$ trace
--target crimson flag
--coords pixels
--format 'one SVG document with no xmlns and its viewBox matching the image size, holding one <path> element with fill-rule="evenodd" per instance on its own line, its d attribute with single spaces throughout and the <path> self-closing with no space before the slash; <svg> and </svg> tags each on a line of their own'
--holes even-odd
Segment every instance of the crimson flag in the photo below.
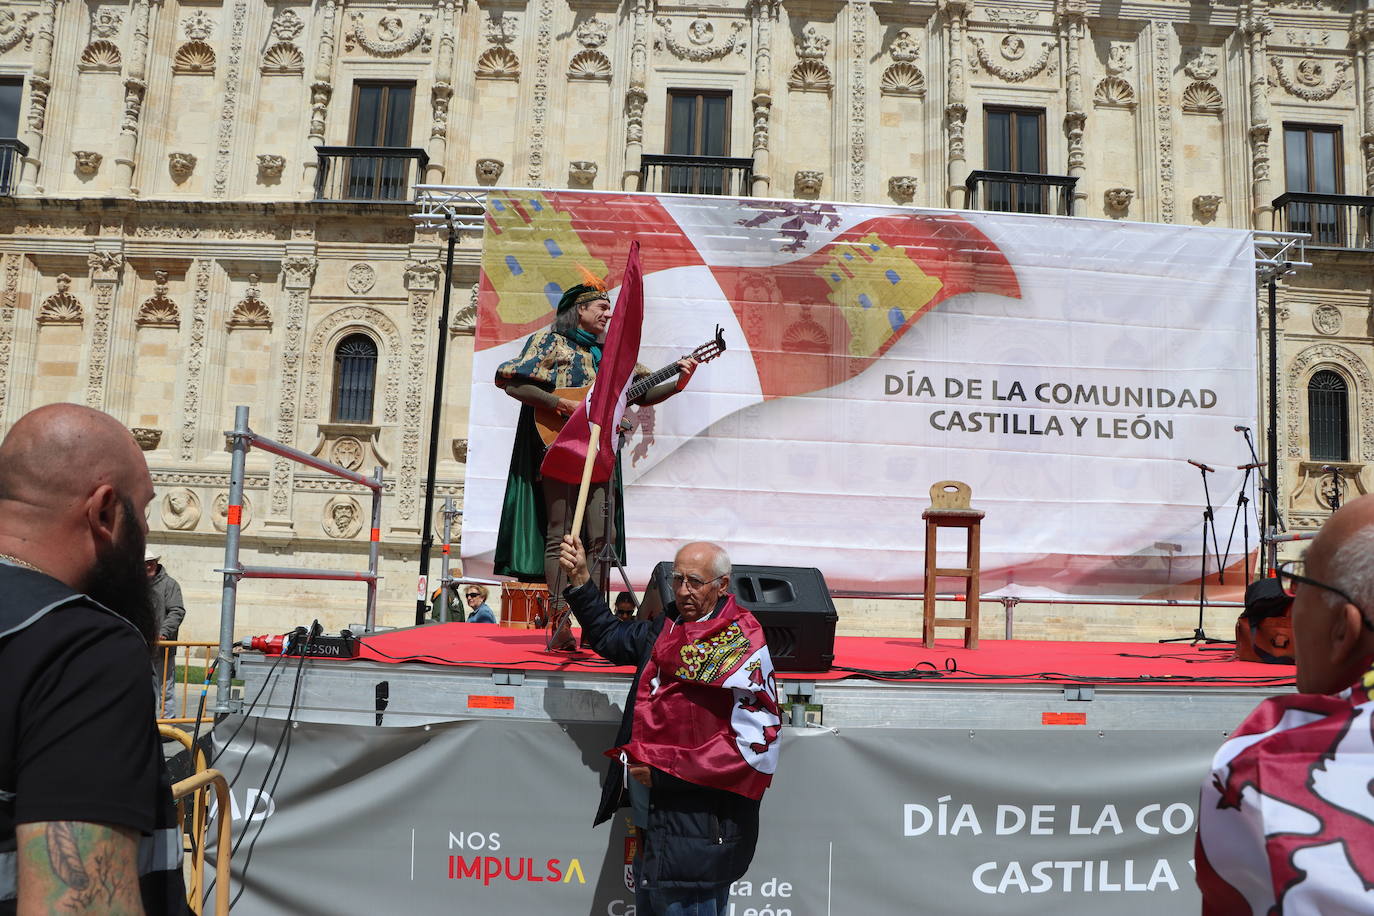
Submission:
<svg viewBox="0 0 1374 916">
<path fill-rule="evenodd" d="M 612 476 L 615 456 L 612 438 L 626 407 L 627 395 L 638 359 L 644 308 L 643 280 L 640 265 L 638 241 L 632 241 L 618 299 L 607 331 L 597 375 L 588 397 L 570 416 L 554 442 L 548 448 L 541 466 L 541 476 L 572 484 L 580 484 L 591 434 L 591 424 L 600 428 L 599 445 L 591 478 L 592 482 L 605 482 Z"/>
<path fill-rule="evenodd" d="M 721 611 L 708 619 L 693 623 L 666 621 L 641 676 L 636 697 L 631 742 L 606 754 L 617 759 L 622 751 L 633 760 L 650 765 L 687 782 L 728 791 L 758 800 L 771 783 L 778 759 L 778 739 L 781 726 L 774 671 L 762 627 L 752 614 L 737 604 L 732 594 Z"/>
</svg>

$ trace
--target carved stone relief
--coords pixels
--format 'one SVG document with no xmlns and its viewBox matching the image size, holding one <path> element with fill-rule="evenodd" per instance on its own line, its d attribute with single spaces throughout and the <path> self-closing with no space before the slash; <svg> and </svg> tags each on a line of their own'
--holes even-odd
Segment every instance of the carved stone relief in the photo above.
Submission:
<svg viewBox="0 0 1374 916">
<path fill-rule="evenodd" d="M 1107 76 L 1098 82 L 1095 88 L 1093 100 L 1095 106 L 1100 107 L 1134 109 L 1137 102 L 1134 88 L 1124 79 L 1118 76 Z"/>
<path fill-rule="evenodd" d="M 43 299 L 35 320 L 40 324 L 81 324 L 84 318 L 82 305 L 70 292 L 72 280 L 65 272 L 56 278 L 57 292 Z"/>
<path fill-rule="evenodd" d="M 84 177 L 90 177 L 96 175 L 103 160 L 101 153 L 88 151 L 74 151 L 76 173 Z"/>
<path fill-rule="evenodd" d="M 889 195 L 898 203 L 911 203 L 914 199 L 914 195 L 917 188 L 918 181 L 915 176 L 892 176 L 888 182 Z"/>
<path fill-rule="evenodd" d="M 272 323 L 269 309 L 261 299 L 259 284 L 260 277 L 256 272 L 248 275 L 249 284 L 244 298 L 235 305 L 226 324 L 229 329 L 244 328 L 270 328 Z"/>
<path fill-rule="evenodd" d="M 575 30 L 574 37 L 584 48 L 598 48 L 604 45 L 609 38 L 610 26 L 605 20 L 594 17 L 583 21 Z"/>
<path fill-rule="evenodd" d="M 161 438 L 162 429 L 143 427 L 133 427 L 130 431 L 142 451 L 151 451 L 156 449 Z"/>
<path fill-rule="evenodd" d="M 330 453 L 330 461 L 348 470 L 357 470 L 362 467 L 365 459 L 366 450 L 362 442 L 354 436 L 341 436 L 334 440 Z"/>
<path fill-rule="evenodd" d="M 123 10 L 116 7 L 102 7 L 91 11 L 90 28 L 90 33 L 93 39 L 117 39 L 123 23 Z"/>
<path fill-rule="evenodd" d="M 467 462 L 469 446 L 469 440 L 465 438 L 454 438 L 451 443 L 453 456 L 456 461 L 463 463 Z"/>
<path fill-rule="evenodd" d="M 304 29 L 305 24 L 301 17 L 292 9 L 286 9 L 275 16 L 270 26 L 270 33 L 279 41 L 294 41 Z"/>
<path fill-rule="evenodd" d="M 355 537 L 362 530 L 362 509 L 357 500 L 350 496 L 342 495 L 331 498 L 325 505 L 322 520 L 322 528 L 328 536 L 338 539 L 347 539 Z"/>
<path fill-rule="evenodd" d="M 1304 57 L 1295 61 L 1289 61 L 1272 54 L 1269 58 L 1272 72 L 1271 85 L 1276 83 L 1291 95 L 1309 102 L 1325 101 L 1330 99 L 1349 84 L 1350 61 Z M 1293 72 L 1291 78 L 1285 63 L 1290 64 Z"/>
<path fill-rule="evenodd" d="M 165 492 L 161 504 L 161 518 L 166 528 L 174 530 L 193 530 L 199 522 L 202 512 L 199 496 L 193 491 L 184 487 L 176 487 Z M 217 525 L 221 531 L 225 529 Z M 227 497 L 224 502 L 227 506 Z"/>
<path fill-rule="evenodd" d="M 569 184 L 574 187 L 591 187 L 598 172 L 597 163 L 584 160 L 570 161 L 569 172 Z"/>
<path fill-rule="evenodd" d="M 1209 222 L 1215 218 L 1223 198 L 1221 195 L 1209 194 L 1195 196 L 1193 203 L 1195 211 L 1201 221 Z"/>
<path fill-rule="evenodd" d="M 136 325 L 144 327 L 178 328 L 180 323 L 179 310 L 175 302 L 168 297 L 168 272 L 157 269 L 154 273 L 155 280 L 154 295 L 143 302 L 136 318 Z"/>
<path fill-rule="evenodd" d="M 803 29 L 796 43 L 797 64 L 793 67 L 788 80 L 789 88 L 795 90 L 829 92 L 833 87 L 833 75 L 823 59 L 830 45 L 830 39 L 821 34 L 814 24 L 808 24 Z"/>
<path fill-rule="evenodd" d="M 519 76 L 520 68 L 518 57 L 508 46 L 519 34 L 519 23 L 518 18 L 509 14 L 498 17 L 489 18 L 484 25 L 484 34 L 491 46 L 478 57 L 476 67 L 476 75 L 481 78 L 504 79 L 514 79 Z"/>
<path fill-rule="evenodd" d="M 889 54 L 893 61 L 884 71 L 880 79 L 880 90 L 882 94 L 891 95 L 923 97 L 926 90 L 926 83 L 924 75 L 915 62 L 919 57 L 920 49 L 915 33 L 910 30 L 904 29 L 898 32 L 889 49 Z"/>
<path fill-rule="evenodd" d="M 1104 205 L 1109 215 L 1118 218 L 1126 214 L 1134 195 L 1134 189 L 1118 187 L 1109 189 L 1104 192 Z"/>
<path fill-rule="evenodd" d="M 1351 457 L 1363 461 L 1370 459 L 1370 447 L 1374 440 L 1374 381 L 1362 359 L 1347 347 L 1331 342 L 1315 344 L 1302 350 L 1289 365 L 1286 381 L 1285 402 L 1288 458 L 1296 459 L 1305 457 L 1303 447 L 1306 438 L 1300 434 L 1305 415 L 1300 406 L 1306 402 L 1307 381 L 1313 373 L 1326 366 L 1339 369 L 1341 374 L 1354 381 L 1354 399 L 1357 403 L 1358 430 L 1352 429 Z"/>
<path fill-rule="evenodd" d="M 1183 111 L 1190 114 L 1218 114 L 1222 113 L 1223 103 L 1222 96 L 1219 90 L 1211 81 L 1199 80 L 1191 83 L 1185 88 L 1181 96 L 1181 103 Z"/>
<path fill-rule="evenodd" d="M 613 74 L 610 61 L 604 53 L 596 49 L 586 49 L 573 56 L 569 62 L 567 73 L 568 79 L 583 80 L 609 80 Z"/>
<path fill-rule="evenodd" d="M 256 156 L 259 178 L 273 180 L 281 178 L 284 171 L 285 163 L 284 156 L 273 154 L 260 154 Z"/>
<path fill-rule="evenodd" d="M 376 271 L 371 265 L 364 263 L 358 263 L 351 266 L 347 272 L 346 283 L 349 290 L 356 294 L 364 294 L 372 290 L 376 281 Z"/>
<path fill-rule="evenodd" d="M 350 306 L 329 313 L 312 331 L 305 359 L 306 370 L 304 419 L 317 419 L 322 405 L 327 409 L 329 398 L 323 379 L 324 359 L 330 356 L 330 341 L 338 339 L 352 327 L 366 329 L 383 342 L 379 354 L 378 379 L 383 391 L 383 422 L 390 424 L 399 421 L 400 362 L 402 347 L 400 335 L 394 322 L 381 311 L 367 306 Z"/>
<path fill-rule="evenodd" d="M 722 42 L 714 42 L 715 28 L 703 15 L 699 14 L 687 28 L 688 44 L 677 41 L 672 32 L 672 21 L 666 17 L 656 17 L 655 21 L 661 29 L 654 42 L 655 50 L 666 50 L 679 59 L 697 62 L 704 62 L 721 59 L 733 52 L 743 54 L 746 49 L 746 43 L 741 36 L 747 25 L 742 21 L 735 21 L 730 28 L 730 35 Z"/>
<path fill-rule="evenodd" d="M 211 75 L 215 72 L 216 58 L 214 50 L 207 42 L 197 40 L 183 43 L 174 54 L 172 65 L 173 72 L 182 75 Z"/>
<path fill-rule="evenodd" d="M 1315 330 L 1319 333 L 1326 336 L 1335 336 L 1340 334 L 1343 326 L 1343 320 L 1339 308 L 1330 304 L 1323 304 L 1316 307 L 1312 313 L 1312 323 Z"/>
<path fill-rule="evenodd" d="M 387 58 L 396 57 L 416 49 L 425 54 L 430 53 L 432 41 L 429 25 L 433 17 L 430 13 L 416 13 L 417 24 L 408 31 L 396 3 L 392 0 L 375 21 L 373 28 L 377 38 L 370 37 L 366 26 L 367 14 L 360 10 L 352 13 L 350 17 L 351 25 L 345 33 L 345 50 L 352 51 L 359 46 L 373 56 Z"/>
<path fill-rule="evenodd" d="M 261 70 L 264 74 L 289 75 L 303 74 L 304 68 L 304 55 L 298 47 L 289 42 L 278 42 L 267 48 L 263 53 Z"/>
<path fill-rule="evenodd" d="M 107 38 L 90 42 L 84 49 L 79 60 L 78 69 L 85 72 L 118 72 L 122 64 L 122 54 L 117 44 Z"/>
<path fill-rule="evenodd" d="M 988 53 L 984 38 L 972 35 L 969 39 L 975 51 L 969 60 L 970 68 L 976 72 L 980 68 L 1003 81 L 1015 83 L 1024 82 L 1041 74 L 1052 75 L 1058 70 L 1055 58 L 1056 42 L 1042 42 L 1040 53 L 1028 64 L 1015 68 L 1006 66 L 1002 61 L 996 60 Z M 1026 41 L 1013 29 L 999 41 L 1000 58 L 1008 62 L 1016 62 L 1026 55 Z"/>
<path fill-rule="evenodd" d="M 169 153 L 169 170 L 174 180 L 178 183 L 184 182 L 193 174 L 198 158 L 189 153 L 179 152 Z"/>
<path fill-rule="evenodd" d="M 805 199 L 814 199 L 819 195 L 823 182 L 823 172 L 819 170 L 798 170 L 795 174 L 794 179 L 796 196 Z"/>
<path fill-rule="evenodd" d="M 493 158 L 479 158 L 475 164 L 476 177 L 479 184 L 485 186 L 494 186 L 499 179 L 504 169 L 504 162 Z"/>
<path fill-rule="evenodd" d="M 227 521 L 229 502 L 229 494 L 222 490 L 214 498 L 211 516 L 212 522 L 217 531 L 223 532 L 227 531 Z M 245 492 L 243 496 L 240 519 L 240 531 L 246 531 L 252 522 L 252 510 L 249 498 Z"/>
</svg>

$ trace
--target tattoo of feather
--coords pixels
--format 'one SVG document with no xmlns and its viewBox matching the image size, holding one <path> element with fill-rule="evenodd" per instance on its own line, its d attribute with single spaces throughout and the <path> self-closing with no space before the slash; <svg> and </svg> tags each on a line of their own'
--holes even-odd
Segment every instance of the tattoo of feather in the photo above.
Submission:
<svg viewBox="0 0 1374 916">
<path fill-rule="evenodd" d="M 85 890 L 91 881 L 82 861 L 74 824 L 67 822 L 49 822 L 46 827 L 47 848 L 50 862 L 54 874 L 68 886 L 77 890 Z"/>
</svg>

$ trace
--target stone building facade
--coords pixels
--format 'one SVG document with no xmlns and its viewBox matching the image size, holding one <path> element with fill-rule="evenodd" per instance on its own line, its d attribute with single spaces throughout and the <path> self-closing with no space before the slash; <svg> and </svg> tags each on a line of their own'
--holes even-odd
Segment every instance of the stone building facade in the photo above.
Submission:
<svg viewBox="0 0 1374 916">
<path fill-rule="evenodd" d="M 989 2 L 568 0 L 391 2 L 323 0 L 13 0 L 0 12 L 0 429 L 37 404 L 70 399 L 123 418 L 146 450 L 158 492 L 151 514 L 152 536 L 194 603 L 186 633 L 214 636 L 229 460 L 223 436 L 237 404 L 250 405 L 255 430 L 344 464 L 385 473 L 383 623 L 411 620 L 445 248 L 441 236 L 412 228 L 407 201 L 417 183 L 719 192 L 935 207 L 1028 209 L 1110 219 L 1312 231 L 1311 266 L 1281 281 L 1279 395 L 1282 504 L 1297 527 L 1315 527 L 1330 509 L 1330 466 L 1340 467 L 1349 493 L 1374 485 L 1374 353 L 1370 333 L 1371 208 L 1374 178 L 1374 16 L 1363 3 L 1289 0 L 1205 4 L 1178 0 Z M 367 500 L 360 489 L 261 453 L 249 455 L 246 561 L 359 569 L 365 561 Z M 457 249 L 437 492 L 462 497 L 474 289 L 481 240 L 465 237 Z M 318 615 L 331 628 L 361 619 L 360 589 L 354 585 L 244 585 L 239 629 L 270 632 Z M 372 373 L 361 390 L 344 376 Z"/>
</svg>

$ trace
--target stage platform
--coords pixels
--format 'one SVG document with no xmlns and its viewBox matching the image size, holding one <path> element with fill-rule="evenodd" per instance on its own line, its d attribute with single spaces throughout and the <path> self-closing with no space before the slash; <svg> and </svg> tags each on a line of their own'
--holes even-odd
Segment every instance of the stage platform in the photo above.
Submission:
<svg viewBox="0 0 1374 916">
<path fill-rule="evenodd" d="M 925 650 L 919 638 L 838 637 L 835 642 L 836 665 L 828 672 L 779 672 L 780 691 L 791 699 L 793 725 L 807 721 L 830 728 L 871 727 L 925 728 L 1199 730 L 1222 734 L 1235 726 L 1263 696 L 1292 690 L 1293 667 L 1235 661 L 1231 645 L 983 640 L 976 651 L 951 640 Z M 454 623 L 383 632 L 364 637 L 361 657 L 355 660 L 282 658 L 245 652 L 238 660 L 248 714 L 318 723 L 413 726 L 475 718 L 528 719 L 562 722 L 617 722 L 633 668 L 610 666 L 591 652 L 562 653 L 545 650 L 543 632 L 488 625 Z"/>
</svg>

